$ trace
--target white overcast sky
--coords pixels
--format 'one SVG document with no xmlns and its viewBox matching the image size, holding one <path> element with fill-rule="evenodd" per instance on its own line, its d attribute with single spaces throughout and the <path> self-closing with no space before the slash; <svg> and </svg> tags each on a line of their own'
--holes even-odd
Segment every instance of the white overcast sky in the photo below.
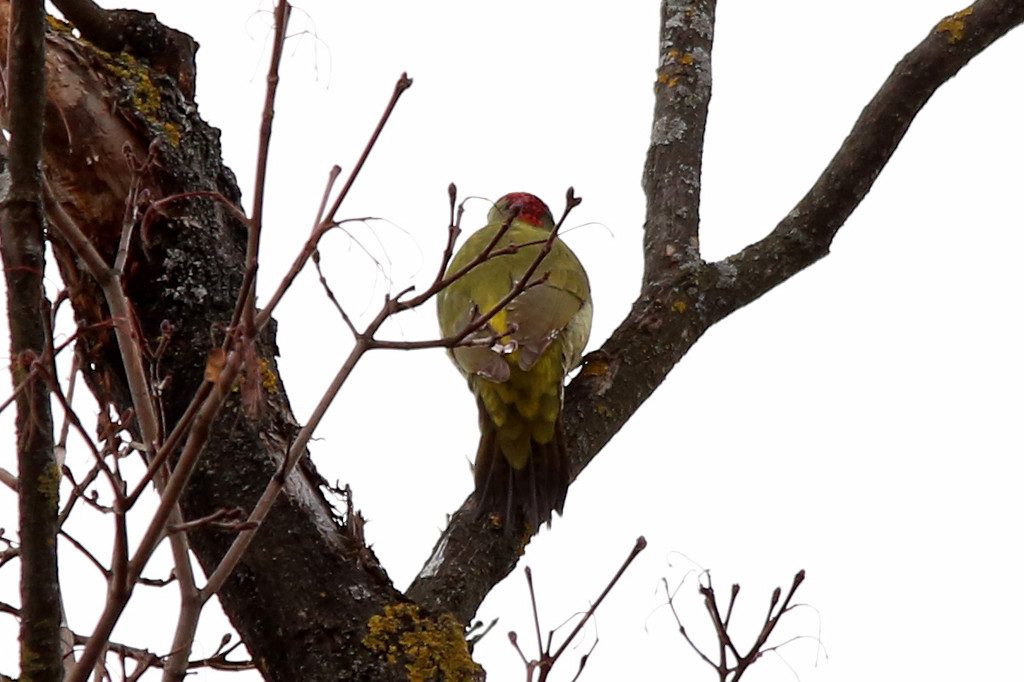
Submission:
<svg viewBox="0 0 1024 682">
<path fill-rule="evenodd" d="M 1024 220 L 1024 97 L 1020 85 L 1024 31 L 1016 30 L 970 64 L 929 102 L 872 191 L 836 238 L 832 255 L 710 330 L 570 490 L 565 514 L 530 544 L 519 568 L 486 599 L 477 617 L 502 619 L 476 650 L 492 681 L 523 680 L 524 672 L 504 633 L 513 628 L 529 644 L 532 624 L 522 565 L 534 568 L 543 626 L 553 628 L 595 598 L 641 533 L 650 543 L 599 611 L 581 649 L 571 650 L 553 679 L 571 680 L 580 655 L 601 637 L 582 680 L 715 680 L 677 633 L 658 584 L 664 576 L 674 587 L 695 565 L 710 569 L 720 591 L 741 582 L 737 643 L 753 638 L 772 590 L 806 568 L 798 601 L 806 603 L 777 634 L 810 636 L 757 663 L 750 680 L 815 682 L 878 679 L 958 680 L 1004 678 L 1024 637 L 1021 535 L 1023 328 L 1019 304 Z M 283 65 L 272 154 L 261 292 L 264 297 L 305 238 L 330 164 L 351 168 L 402 70 L 414 78 L 342 213 L 387 219 L 352 229 L 360 247 L 340 234 L 329 236 L 323 257 L 336 291 L 356 315 L 372 315 L 387 287 L 361 249 L 375 253 L 396 288 L 431 278 L 445 237 L 447 183 L 491 200 L 511 190 L 536 192 L 558 213 L 569 184 L 583 197 L 566 238 L 590 272 L 595 304 L 593 349 L 617 326 L 639 289 L 644 199 L 639 182 L 649 135 L 658 40 L 658 2 L 346 2 L 307 0 L 297 3 Z M 703 180 L 701 234 L 705 258 L 718 259 L 765 235 L 807 190 L 896 61 L 959 3 L 949 1 L 725 0 L 719 6 Z M 378 352 L 361 363 L 313 443 L 312 456 L 327 479 L 351 484 L 368 522 L 367 537 L 400 588 L 417 574 L 446 520 L 472 487 L 469 466 L 477 436 L 473 399 L 441 351 Z M 134 2 L 199 40 L 198 101 L 203 118 L 223 130 L 224 153 L 249 202 L 268 46 L 269 2 Z M 304 273 L 279 316 L 282 373 L 298 418 L 304 421 L 351 342 L 311 273 Z M 115 636 L 163 653 L 170 643 L 176 590 L 131 608 Z M 95 621 L 103 589 L 88 565 L 73 563 L 63 574 L 74 629 L 88 633 Z M 678 602 L 689 629 L 709 648 L 712 635 L 691 575 Z M 388 328 L 392 338 L 421 339 L 437 333 L 431 306 Z M 0 622 L 0 670 L 13 674 L 15 629 L 9 618 Z M 195 654 L 211 652 L 225 629 L 221 615 L 209 613 Z M 0 526 L 14 529 L 13 496 L 0 490 Z M 466 226 L 482 224 L 488 203 L 470 202 Z M 2 597 L 14 601 L 14 569 L 0 571 Z M 200 672 L 197 679 L 227 680 L 227 673 Z"/>
</svg>

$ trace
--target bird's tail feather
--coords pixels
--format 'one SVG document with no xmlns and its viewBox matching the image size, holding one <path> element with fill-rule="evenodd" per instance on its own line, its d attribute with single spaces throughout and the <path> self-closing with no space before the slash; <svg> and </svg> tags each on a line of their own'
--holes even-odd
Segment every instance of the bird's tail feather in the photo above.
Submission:
<svg viewBox="0 0 1024 682">
<path fill-rule="evenodd" d="M 555 438 L 547 443 L 531 442 L 531 453 L 524 467 L 520 469 L 514 468 L 501 450 L 496 437 L 496 428 L 489 418 L 481 415 L 481 437 L 474 467 L 476 492 L 476 513 L 478 518 L 491 514 L 498 514 L 509 533 L 521 520 L 536 529 L 543 523 L 551 524 L 552 512 L 562 513 L 569 482 L 569 469 L 560 416 L 555 429 Z"/>
</svg>

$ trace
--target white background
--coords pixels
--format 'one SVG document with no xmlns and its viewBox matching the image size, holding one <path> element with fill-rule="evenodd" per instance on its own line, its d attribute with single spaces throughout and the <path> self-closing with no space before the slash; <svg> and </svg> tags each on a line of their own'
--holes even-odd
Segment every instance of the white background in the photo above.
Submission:
<svg viewBox="0 0 1024 682">
<path fill-rule="evenodd" d="M 809 636 L 762 660 L 749 674 L 750 680 L 992 679 L 1017 669 L 1024 600 L 1020 543 L 1024 324 L 1020 320 L 1024 96 L 1019 86 L 1024 34 L 1018 30 L 989 49 L 936 94 L 917 120 L 873 190 L 839 234 L 831 256 L 713 328 L 571 488 L 565 515 L 530 544 L 518 570 L 489 595 L 477 617 L 501 621 L 476 649 L 492 680 L 523 680 L 524 672 L 504 633 L 513 628 L 529 648 L 533 623 L 521 566 L 534 568 L 543 626 L 553 627 L 589 605 L 642 533 L 650 544 L 602 607 L 581 648 L 570 650 L 552 680 L 571 680 L 580 655 L 601 636 L 582 679 L 717 679 L 679 637 L 659 585 L 664 577 L 674 586 L 697 564 L 710 570 L 721 593 L 742 582 L 735 641 L 748 642 L 759 626 L 771 589 L 808 570 L 797 600 L 809 604 L 780 627 L 779 637 Z M 260 292 L 265 297 L 304 240 L 330 164 L 352 166 L 402 70 L 414 78 L 342 213 L 387 219 L 352 228 L 359 245 L 340 234 L 329 236 L 323 258 L 337 293 L 363 319 L 375 311 L 387 286 L 361 248 L 374 252 L 397 288 L 432 277 L 445 236 L 447 183 L 491 200 L 511 190 L 537 193 L 559 214 L 566 186 L 585 199 L 570 219 L 567 239 L 590 272 L 596 310 L 591 346 L 596 349 L 623 317 L 639 288 L 644 200 L 639 183 L 649 135 L 658 40 L 657 2 L 306 2 L 295 8 L 275 123 Z M 718 259 L 765 235 L 808 189 L 893 65 L 945 15 L 960 8 L 956 1 L 725 1 L 719 7 L 703 180 L 701 235 L 705 258 Z M 446 519 L 472 487 L 469 465 L 477 437 L 473 399 L 441 351 L 378 352 L 362 362 L 318 433 L 312 455 L 326 478 L 352 484 L 373 547 L 400 588 L 418 573 Z M 266 1 L 136 3 L 200 40 L 198 101 L 203 117 L 222 130 L 225 156 L 249 201 L 271 23 Z M 351 341 L 311 274 L 305 273 L 279 313 L 282 373 L 299 420 L 305 420 Z M 143 589 L 114 636 L 164 653 L 171 639 L 176 589 Z M 71 557 L 62 574 L 73 629 L 90 632 L 102 601 L 102 584 L 88 564 Z M 678 603 L 689 628 L 711 652 L 711 632 L 690 575 Z M 388 328 L 391 338 L 420 339 L 436 334 L 432 305 Z M 15 625 L 5 616 L 0 626 L 0 670 L 15 673 Z M 210 653 L 227 627 L 213 611 L 205 616 L 195 655 Z M 0 489 L 0 526 L 16 529 L 13 494 Z M 16 567 L 0 570 L 0 598 L 16 602 Z M 106 519 L 83 514 L 82 536 L 106 529 Z M 469 204 L 466 226 L 482 224 L 487 202 Z M 224 680 L 226 673 L 199 672 L 197 679 Z M 1 465 L 15 468 L 8 445 Z"/>
</svg>

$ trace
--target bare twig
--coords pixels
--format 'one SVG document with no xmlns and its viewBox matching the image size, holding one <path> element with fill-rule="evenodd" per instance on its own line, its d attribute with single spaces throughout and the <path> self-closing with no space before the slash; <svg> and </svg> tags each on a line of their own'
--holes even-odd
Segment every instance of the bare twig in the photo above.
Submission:
<svg viewBox="0 0 1024 682">
<path fill-rule="evenodd" d="M 599 638 L 595 637 L 595 639 L 587 653 L 580 658 L 578 669 L 576 674 L 570 682 L 577 682 L 582 674 L 586 664 L 596 648 L 599 642 Z"/>
<path fill-rule="evenodd" d="M 229 531 L 237 531 L 255 528 L 255 525 L 244 522 L 245 514 L 241 508 L 236 507 L 229 509 L 220 509 L 211 514 L 191 520 L 185 523 L 176 525 L 172 524 L 168 525 L 168 533 L 180 533 L 204 526 L 210 526 Z"/>
<path fill-rule="evenodd" d="M 534 621 L 536 639 L 538 651 L 544 651 L 539 620 L 539 615 L 533 582 L 531 569 L 527 566 L 524 570 L 528 586 L 532 612 Z"/>
<path fill-rule="evenodd" d="M 125 211 L 122 223 L 122 229 L 118 247 L 114 262 L 113 270 L 118 278 L 123 275 L 129 252 L 133 233 L 138 217 L 140 200 L 146 193 L 142 191 L 142 179 L 155 161 L 157 147 L 155 140 L 150 146 L 147 158 L 139 164 L 129 147 L 125 147 L 125 156 L 130 168 L 132 179 L 125 201 Z"/>
<path fill-rule="evenodd" d="M 318 245 L 329 230 L 349 223 L 362 222 L 373 218 L 366 216 L 355 218 L 345 219 L 332 222 L 324 220 L 314 225 L 307 240 L 294 260 L 292 265 L 279 283 L 278 287 L 265 306 L 260 309 L 256 321 L 257 330 L 261 331 L 270 320 L 271 315 L 290 288 L 308 260 L 315 258 L 318 251 Z M 325 200 L 334 180 L 333 174 L 325 191 Z"/>
<path fill-rule="evenodd" d="M 675 606 L 674 597 L 675 591 L 670 591 L 668 585 L 667 580 L 663 578 L 663 584 L 667 598 L 667 604 L 676 621 L 679 630 L 684 639 L 690 646 L 708 665 L 717 669 L 717 665 L 705 654 L 697 646 L 690 637 Z"/>
<path fill-rule="evenodd" d="M 149 453 L 155 452 L 158 434 L 158 420 L 150 393 L 140 347 L 138 331 L 133 328 L 130 304 L 113 269 L 108 266 L 94 246 L 65 211 L 44 181 L 44 193 L 48 215 L 51 219 L 51 226 L 69 243 L 101 288 L 109 308 L 122 359 L 135 413 L 138 417 L 146 448 Z"/>
<path fill-rule="evenodd" d="M 18 492 L 18 481 L 16 476 L 5 468 L 0 467 L 0 482 L 14 492 Z"/>
<path fill-rule="evenodd" d="M 102 513 L 112 513 L 112 508 L 98 504 L 95 490 L 92 495 L 87 495 L 87 488 L 97 477 L 101 471 L 101 463 L 95 462 L 79 484 L 70 468 L 65 465 L 62 469 L 62 474 L 71 484 L 72 490 L 68 500 L 58 516 L 59 527 L 63 525 L 75 507 L 78 499 L 82 499 Z"/>
<path fill-rule="evenodd" d="M 340 207 L 354 183 L 394 110 L 401 95 L 412 86 L 413 81 L 406 73 L 402 73 L 396 83 L 391 97 L 375 129 L 371 135 L 368 142 L 345 183 L 327 212 L 325 219 L 329 222 L 333 222 Z"/>
<path fill-rule="evenodd" d="M 322 206 L 318 213 L 321 217 L 310 238 L 302 249 L 266 306 L 262 308 L 256 317 L 255 326 L 257 331 L 262 330 L 270 320 L 272 312 L 314 251 L 319 240 L 330 227 L 341 223 L 336 218 L 336 214 L 363 167 L 401 96 L 414 82 L 404 72 L 396 83 L 391 97 L 384 111 L 352 171 L 324 216 Z M 336 166 L 331 171 L 324 197 L 326 199 L 337 177 Z"/>
<path fill-rule="evenodd" d="M 466 638 L 471 651 L 475 645 L 493 629 L 498 622 L 498 618 L 494 618 L 486 625 L 481 621 L 474 622 L 466 631 Z"/>
<path fill-rule="evenodd" d="M 4 546 L 0 553 L 0 569 L 2 567 L 12 560 L 18 557 L 19 553 L 19 548 L 9 539 L 3 536 L 2 529 L 0 529 L 0 545 Z"/>
<path fill-rule="evenodd" d="M 109 579 L 111 573 L 104 564 L 97 559 L 95 555 L 78 540 L 64 530 L 60 530 L 59 535 L 69 542 L 76 549 L 102 574 L 105 579 Z"/>
<path fill-rule="evenodd" d="M 534 672 L 539 670 L 539 682 L 545 682 L 552 668 L 589 620 L 593 617 L 596 610 L 617 583 L 629 566 L 646 546 L 646 539 L 641 535 L 623 563 L 597 598 L 555 652 L 551 653 L 553 631 L 549 633 L 546 645 L 542 640 L 537 604 L 534 591 L 532 573 L 528 566 L 525 570 L 537 642 L 538 654 L 536 659 L 528 659 L 518 644 L 518 635 L 513 630 L 508 633 L 509 641 L 520 657 L 526 669 L 528 682 L 532 682 Z M 581 659 L 574 680 L 578 678 L 596 645 L 597 641 Z"/>
<path fill-rule="evenodd" d="M 68 387 L 66 393 L 66 400 L 69 405 L 73 403 L 77 377 L 79 368 L 79 356 L 73 355 L 71 361 L 71 367 L 68 374 Z M 70 418 L 65 414 L 61 427 L 55 448 L 56 447 L 58 454 L 62 453 L 66 453 L 67 443 L 67 439 L 70 427 Z"/>
<path fill-rule="evenodd" d="M 315 267 L 321 285 L 326 295 L 337 311 L 353 336 L 358 336 L 359 333 L 350 317 L 344 309 L 331 288 L 321 267 L 321 258 L 319 249 L 315 249 L 312 255 L 312 261 Z"/>
<path fill-rule="evenodd" d="M 253 204 L 249 225 L 246 255 L 246 278 L 252 282 L 247 288 L 246 301 L 242 316 L 242 324 L 246 334 L 251 336 L 254 332 L 255 298 L 255 283 L 263 221 L 263 207 L 266 188 L 266 179 L 277 89 L 279 82 L 279 70 L 291 9 L 291 5 L 285 0 L 278 0 L 274 14 L 274 35 L 270 63 L 266 78 L 266 89 L 260 129 L 254 185 Z"/>
<path fill-rule="evenodd" d="M 100 470 L 106 475 L 116 500 L 122 498 L 121 481 L 116 471 L 110 469 L 106 463 L 104 454 L 99 451 L 86 429 L 72 408 L 59 383 L 55 377 L 50 376 L 48 367 L 41 365 L 37 370 L 40 375 L 64 411 L 65 422 L 74 428 L 88 448 Z"/>
<path fill-rule="evenodd" d="M 690 636 L 675 605 L 675 592 L 669 590 L 667 581 L 663 580 L 668 605 L 683 638 L 702 660 L 715 670 L 721 682 L 738 682 L 749 667 L 767 652 L 776 651 L 781 647 L 804 636 L 792 637 L 780 643 L 769 646 L 768 640 L 783 616 L 794 608 L 791 604 L 792 598 L 805 577 L 803 569 L 795 575 L 786 597 L 782 600 L 780 587 L 773 590 L 767 614 L 755 641 L 745 653 L 741 653 L 735 645 L 729 632 L 729 623 L 740 589 L 738 583 L 731 586 L 724 618 L 708 571 L 703 572 L 708 584 L 700 584 L 698 590 L 703 599 L 703 604 L 714 629 L 718 646 L 717 661 L 699 648 Z"/>
<path fill-rule="evenodd" d="M 605 588 L 574 629 L 555 653 L 552 658 L 556 659 L 560 656 L 586 623 L 594 614 L 597 608 L 622 576 L 629 566 L 646 547 L 647 543 L 645 538 L 642 536 L 637 539 L 634 547 L 616 573 Z"/>
</svg>

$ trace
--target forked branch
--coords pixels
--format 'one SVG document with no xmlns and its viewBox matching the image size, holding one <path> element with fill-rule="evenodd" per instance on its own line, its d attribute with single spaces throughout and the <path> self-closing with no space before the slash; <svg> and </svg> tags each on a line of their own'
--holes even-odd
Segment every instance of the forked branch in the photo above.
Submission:
<svg viewBox="0 0 1024 682">
<path fill-rule="evenodd" d="M 729 631 L 730 623 L 740 589 L 738 584 L 732 585 L 724 610 L 714 589 L 709 571 L 702 574 L 706 584 L 702 583 L 698 588 L 717 640 L 718 645 L 716 655 L 701 650 L 693 640 L 685 625 L 675 602 L 677 591 L 669 590 L 667 581 L 663 581 L 668 605 L 683 638 L 702 660 L 715 670 L 721 682 L 738 682 L 749 668 L 766 653 L 777 650 L 780 646 L 799 638 L 792 638 L 780 644 L 769 645 L 768 641 L 783 616 L 796 608 L 792 601 L 796 591 L 805 579 L 805 573 L 802 569 L 794 577 L 786 596 L 782 598 L 781 587 L 773 591 L 766 617 L 754 641 L 746 651 L 742 652 L 737 648 Z"/>
<path fill-rule="evenodd" d="M 645 272 L 640 294 L 628 316 L 566 389 L 563 414 L 573 478 L 590 463 L 709 327 L 823 257 L 837 231 L 871 187 L 914 118 L 933 93 L 982 50 L 1024 21 L 1024 3 L 1014 0 L 981 0 L 941 22 L 899 63 L 861 115 L 835 156 L 811 190 L 766 238 L 715 264 L 701 260 L 696 242 L 697 174 L 675 179 L 683 184 L 675 189 L 665 187 L 665 169 L 698 170 L 704 132 L 703 122 L 690 111 L 706 107 L 710 96 L 711 40 L 716 2 L 703 0 L 693 3 L 663 2 L 661 38 L 662 52 L 656 95 L 656 118 L 644 183 L 649 198 L 644 242 Z M 488 592 L 513 569 L 522 547 L 505 541 L 474 520 L 469 499 L 451 517 L 423 571 L 406 593 L 416 601 L 470 619 Z"/>
</svg>

